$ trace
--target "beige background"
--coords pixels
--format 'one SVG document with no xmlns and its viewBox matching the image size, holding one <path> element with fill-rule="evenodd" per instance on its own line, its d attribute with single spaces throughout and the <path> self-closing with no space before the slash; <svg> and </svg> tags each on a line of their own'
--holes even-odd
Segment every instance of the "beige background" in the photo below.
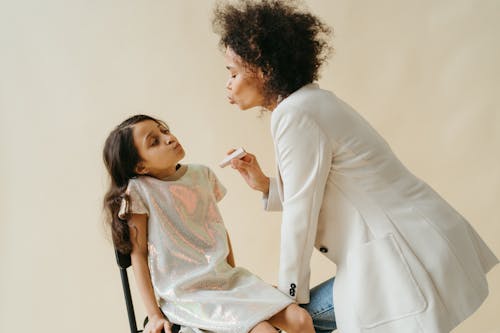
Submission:
<svg viewBox="0 0 500 333">
<path fill-rule="evenodd" d="M 209 21 L 214 1 L 140 1 L 118 0 L 70 1 L 0 0 L 0 332 L 127 332 L 127 320 L 119 277 L 111 246 L 102 228 L 101 202 L 107 181 L 101 159 L 102 144 L 109 130 L 129 115 L 145 112 L 167 120 L 187 150 L 186 162 L 204 163 L 212 167 L 230 191 L 220 206 L 233 241 L 237 261 L 271 283 L 276 283 L 278 258 L 280 214 L 262 212 L 259 195 L 250 191 L 234 171 L 216 167 L 228 148 L 242 146 L 255 153 L 266 171 L 272 174 L 275 167 L 269 129 L 269 115 L 260 116 L 258 111 L 241 112 L 226 102 L 224 87 L 228 76 Z M 429 183 L 468 219 L 492 248 L 500 256 L 500 42 L 500 0 L 400 1 L 310 0 L 306 4 L 335 29 L 335 55 L 323 71 L 320 84 L 348 101 L 381 132 L 408 167 Z M 491 294 L 483 306 L 454 332 L 500 333 L 500 270 L 497 266 L 489 275 Z M 334 274 L 334 266 L 315 253 L 312 262 L 314 284 Z M 139 313 L 143 312 L 140 300 L 136 298 Z"/>
</svg>

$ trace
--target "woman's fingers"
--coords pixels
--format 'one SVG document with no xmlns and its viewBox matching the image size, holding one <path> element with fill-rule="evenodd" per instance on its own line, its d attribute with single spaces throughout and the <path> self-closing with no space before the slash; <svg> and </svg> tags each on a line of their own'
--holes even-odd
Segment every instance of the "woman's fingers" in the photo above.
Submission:
<svg viewBox="0 0 500 333">
<path fill-rule="evenodd" d="M 247 153 L 247 154 L 239 159 L 233 159 L 231 162 L 232 167 L 241 171 L 243 170 L 247 170 L 251 168 L 255 168 L 260 169 L 258 165 L 257 160 L 253 154 L 249 153 Z"/>
<path fill-rule="evenodd" d="M 247 161 L 255 160 L 255 156 L 252 154 L 248 152 L 245 152 L 245 155 L 239 159 L 241 159 Z M 229 155 L 236 151 L 236 149 L 232 148 L 226 152 L 226 155 Z"/>
<path fill-rule="evenodd" d="M 244 170 L 248 169 L 251 165 L 250 163 L 244 160 L 240 159 L 235 159 L 231 160 L 231 166 L 236 169 L 242 171 L 240 170 Z"/>
<path fill-rule="evenodd" d="M 257 161 L 255 155 L 252 154 L 247 152 L 246 155 L 241 158 L 243 160 L 247 162 L 256 163 Z"/>
</svg>

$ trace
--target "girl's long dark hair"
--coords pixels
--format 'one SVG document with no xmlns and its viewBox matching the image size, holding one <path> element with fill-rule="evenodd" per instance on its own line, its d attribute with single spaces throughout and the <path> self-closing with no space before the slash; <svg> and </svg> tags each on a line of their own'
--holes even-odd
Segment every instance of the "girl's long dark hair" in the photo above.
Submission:
<svg viewBox="0 0 500 333">
<path fill-rule="evenodd" d="M 135 115 L 125 120 L 111 132 L 105 142 L 103 153 L 104 164 L 110 176 L 110 184 L 108 190 L 105 195 L 103 205 L 108 214 L 106 222 L 111 228 L 112 237 L 115 248 L 121 252 L 126 254 L 131 252 L 132 248 L 127 220 L 127 215 L 122 220 L 118 215 L 122 199 L 128 200 L 125 193 L 129 180 L 137 175 L 135 170 L 137 165 L 141 160 L 133 139 L 133 125 L 146 120 L 152 120 L 160 124 L 164 123 L 152 117 L 145 115 Z"/>
</svg>

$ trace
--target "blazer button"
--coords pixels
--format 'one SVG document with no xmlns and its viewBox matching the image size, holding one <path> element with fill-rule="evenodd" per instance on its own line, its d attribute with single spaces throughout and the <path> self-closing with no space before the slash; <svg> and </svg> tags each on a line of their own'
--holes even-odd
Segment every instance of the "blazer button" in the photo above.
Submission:
<svg viewBox="0 0 500 333">
<path fill-rule="evenodd" d="M 296 285 L 295 283 L 291 283 L 289 292 L 290 296 L 294 297 L 295 295 L 295 291 Z"/>
<path fill-rule="evenodd" d="M 327 253 L 328 252 L 328 248 L 327 248 L 323 246 L 321 247 L 319 248 L 321 249 L 319 249 L 321 253 Z"/>
</svg>

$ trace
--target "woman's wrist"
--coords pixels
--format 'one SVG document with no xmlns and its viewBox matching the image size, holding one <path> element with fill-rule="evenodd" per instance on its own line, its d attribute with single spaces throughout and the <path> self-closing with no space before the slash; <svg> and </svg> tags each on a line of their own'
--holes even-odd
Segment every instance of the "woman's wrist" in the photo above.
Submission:
<svg viewBox="0 0 500 333">
<path fill-rule="evenodd" d="M 259 183 L 259 187 L 257 188 L 256 189 L 260 191 L 265 195 L 268 195 L 270 186 L 270 178 L 266 176 L 264 176 L 264 177 Z"/>
</svg>

